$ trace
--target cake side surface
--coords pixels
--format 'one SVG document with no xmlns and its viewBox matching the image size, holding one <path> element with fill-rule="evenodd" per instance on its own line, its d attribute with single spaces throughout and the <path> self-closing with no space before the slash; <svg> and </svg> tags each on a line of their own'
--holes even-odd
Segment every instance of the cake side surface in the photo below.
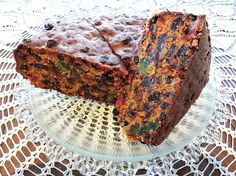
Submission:
<svg viewBox="0 0 236 176">
<path fill-rule="evenodd" d="M 137 52 L 133 58 L 130 69 L 130 73 L 128 79 L 128 85 L 121 90 L 116 104 L 116 107 L 119 112 L 119 119 L 124 126 L 124 131 L 130 140 L 139 140 L 144 143 L 158 145 L 167 137 L 197 98 L 208 80 L 210 61 L 210 53 L 209 34 L 207 29 L 205 16 L 196 16 L 192 14 L 184 14 L 176 12 L 171 12 L 167 11 L 153 16 L 146 24 L 144 33 Z"/>
<path fill-rule="evenodd" d="M 89 98 L 104 102 L 113 103 L 116 101 L 118 91 L 123 84 L 123 80 L 127 74 L 127 70 L 120 61 L 118 57 L 112 53 L 108 45 L 99 34 L 97 30 L 92 27 L 89 23 L 81 19 L 71 24 L 58 24 L 49 30 L 45 30 L 38 36 L 34 36 L 28 40 L 24 40 L 13 52 L 16 60 L 16 70 L 23 75 L 23 77 L 28 79 L 37 87 L 48 89 L 53 89 L 69 95 L 80 95 L 85 98 Z"/>
</svg>

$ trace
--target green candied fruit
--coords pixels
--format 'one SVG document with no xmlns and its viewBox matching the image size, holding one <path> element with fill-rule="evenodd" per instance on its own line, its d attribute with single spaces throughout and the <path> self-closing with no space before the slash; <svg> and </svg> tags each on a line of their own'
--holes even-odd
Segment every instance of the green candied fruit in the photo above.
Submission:
<svg viewBox="0 0 236 176">
<path fill-rule="evenodd" d="M 136 123 L 136 124 L 131 125 L 130 129 L 130 133 L 133 135 L 139 135 L 141 131 L 139 126 L 140 125 Z"/>
<path fill-rule="evenodd" d="M 104 96 L 104 98 L 109 99 L 114 99 L 118 98 L 118 91 L 114 91 L 113 93 L 107 94 Z"/>
<path fill-rule="evenodd" d="M 147 72 L 148 67 L 150 63 L 150 59 L 149 61 L 146 57 L 144 58 L 140 61 L 139 66 L 140 71 L 142 74 L 146 74 Z"/>
<path fill-rule="evenodd" d="M 84 73 L 86 71 L 84 69 L 80 68 L 78 68 L 77 71 L 79 73 Z"/>
<path fill-rule="evenodd" d="M 68 71 L 72 71 L 72 69 L 65 63 L 61 61 L 58 61 L 56 65 L 58 66 L 56 67 L 60 67 L 58 68 L 64 70 Z"/>
<path fill-rule="evenodd" d="M 153 130 L 157 130 L 159 126 L 159 125 L 156 121 L 152 121 L 148 123 L 147 127 L 147 131 Z"/>
</svg>

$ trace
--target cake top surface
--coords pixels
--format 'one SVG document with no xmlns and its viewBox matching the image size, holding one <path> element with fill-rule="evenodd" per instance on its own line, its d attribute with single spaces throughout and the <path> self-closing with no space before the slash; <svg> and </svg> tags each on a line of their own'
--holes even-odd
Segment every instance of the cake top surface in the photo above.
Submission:
<svg viewBox="0 0 236 176">
<path fill-rule="evenodd" d="M 45 30 L 37 36 L 33 36 L 28 40 L 24 41 L 27 45 L 36 47 L 41 48 L 47 48 L 47 50 L 54 52 L 60 52 L 84 59 L 94 63 L 96 63 L 106 67 L 116 67 L 124 73 L 127 73 L 126 68 L 121 60 L 122 58 L 131 57 L 136 46 L 141 35 L 141 27 L 143 23 L 143 19 L 135 17 L 129 17 L 124 15 L 120 15 L 111 18 L 103 16 L 93 20 L 89 19 L 78 19 L 71 23 L 58 23 L 54 25 L 50 24 L 45 25 Z"/>
<path fill-rule="evenodd" d="M 104 37 L 106 41 L 110 44 L 110 46 L 114 51 L 120 58 L 123 63 L 127 66 L 129 65 L 130 59 L 133 55 L 134 51 L 138 44 L 142 34 L 142 29 L 144 22 L 145 24 L 145 19 L 142 18 L 137 16 L 128 16 L 124 14 L 123 15 L 115 16 L 114 17 L 102 16 L 99 17 L 94 19 L 91 19 L 91 23 L 92 23 L 94 27 L 98 29 Z"/>
</svg>

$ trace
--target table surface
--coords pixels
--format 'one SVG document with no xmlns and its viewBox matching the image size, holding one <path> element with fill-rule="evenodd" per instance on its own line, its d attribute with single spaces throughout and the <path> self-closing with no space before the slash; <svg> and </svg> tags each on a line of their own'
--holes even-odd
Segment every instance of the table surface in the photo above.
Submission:
<svg viewBox="0 0 236 176">
<path fill-rule="evenodd" d="M 179 2 L 175 0 L 155 1 L 156 0 L 109 1 L 59 1 L 53 1 L 45 0 L 41 1 L 31 0 L 22 1 L 18 0 L 9 0 L 11 1 L 0 0 L 0 175 L 123 175 L 198 175 L 236 175 L 236 107 L 235 103 L 236 99 L 236 1 L 232 0 L 213 1 L 198 1 L 194 0 Z M 56 149 L 46 143 L 33 140 L 30 135 L 27 123 L 21 121 L 15 114 L 15 109 L 19 106 L 19 102 L 16 101 L 14 91 L 19 84 L 18 74 L 15 71 L 15 62 L 11 51 L 18 45 L 18 41 L 28 37 L 27 31 L 38 31 L 31 28 L 57 16 L 79 14 L 86 15 L 86 10 L 78 12 L 75 8 L 84 9 L 96 9 L 101 6 L 107 8 L 111 7 L 124 8 L 131 12 L 132 8 L 148 15 L 157 9 L 162 10 L 168 9 L 174 11 L 191 12 L 197 14 L 207 14 L 209 25 L 211 31 L 212 49 L 213 56 L 212 58 L 215 69 L 219 72 L 217 76 L 220 78 L 219 85 L 224 96 L 219 100 L 215 115 L 221 118 L 218 122 L 211 121 L 209 126 L 204 135 L 212 136 L 212 140 L 201 143 L 198 155 L 199 157 L 194 160 L 185 158 L 189 151 L 192 152 L 194 144 L 183 149 L 185 157 L 178 155 L 162 159 L 156 158 L 149 162 L 144 161 L 133 163 L 123 162 L 118 164 L 109 161 L 97 161 L 91 158 L 81 157 L 74 157 L 63 153 L 63 157 L 59 156 L 47 156 L 54 149 L 56 153 L 60 153 L 60 147 Z M 34 132 L 38 133 L 36 128 Z"/>
</svg>

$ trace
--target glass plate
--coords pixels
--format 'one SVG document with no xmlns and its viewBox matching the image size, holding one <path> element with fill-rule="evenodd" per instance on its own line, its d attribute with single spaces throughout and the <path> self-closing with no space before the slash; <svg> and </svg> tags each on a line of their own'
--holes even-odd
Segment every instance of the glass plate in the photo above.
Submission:
<svg viewBox="0 0 236 176">
<path fill-rule="evenodd" d="M 93 157 L 93 158 L 103 160 L 126 161 L 148 160 L 157 157 L 161 157 L 173 151 L 181 149 L 192 141 L 195 136 L 199 134 L 208 123 L 209 118 L 213 116 L 213 109 L 215 100 L 216 90 L 213 79 L 210 80 L 195 103 L 191 107 L 187 114 L 183 118 L 164 142 L 158 146 L 147 145 L 140 142 L 131 143 L 123 134 L 119 123 L 114 120 L 112 114 L 113 106 L 91 100 L 86 100 L 80 97 L 73 97 L 65 95 L 55 91 L 44 90 L 31 86 L 29 90 L 29 99 L 34 118 L 36 119 L 42 129 L 57 142 L 64 146 L 69 150 L 77 152 L 81 155 Z"/>
</svg>

